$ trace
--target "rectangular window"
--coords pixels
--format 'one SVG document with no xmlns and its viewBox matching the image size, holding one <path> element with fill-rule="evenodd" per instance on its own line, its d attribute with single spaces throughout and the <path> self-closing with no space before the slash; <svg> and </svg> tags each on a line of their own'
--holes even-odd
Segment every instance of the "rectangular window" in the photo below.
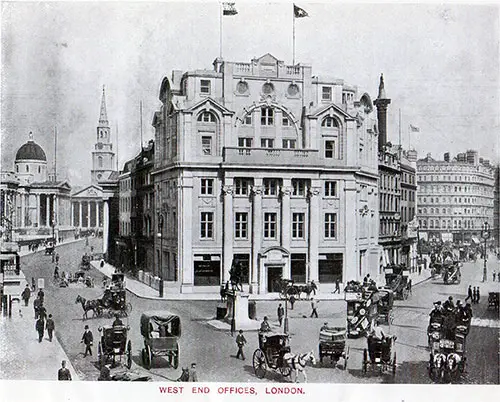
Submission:
<svg viewBox="0 0 500 402">
<path fill-rule="evenodd" d="M 336 214 L 334 213 L 326 213 L 325 215 L 324 228 L 324 236 L 329 239 L 336 238 Z"/>
<path fill-rule="evenodd" d="M 322 100 L 325 101 L 331 101 L 332 99 L 332 89 L 331 87 L 323 86 L 322 89 Z"/>
<path fill-rule="evenodd" d="M 202 151 L 203 155 L 211 155 L 212 153 L 212 138 L 209 136 L 203 136 L 202 139 Z"/>
<path fill-rule="evenodd" d="M 274 139 L 268 138 L 261 138 L 261 147 L 264 148 L 273 148 L 274 146 Z"/>
<path fill-rule="evenodd" d="M 293 213 L 292 216 L 292 238 L 297 239 L 303 239 L 305 235 L 304 229 L 305 215 L 304 213 Z"/>
<path fill-rule="evenodd" d="M 338 279 L 340 283 L 343 283 L 343 254 L 339 253 L 333 254 L 320 254 L 318 262 L 318 279 L 320 283 L 334 283 Z"/>
<path fill-rule="evenodd" d="M 201 194 L 204 195 L 213 195 L 214 193 L 213 185 L 214 179 L 201 179 Z"/>
<path fill-rule="evenodd" d="M 296 196 L 304 196 L 305 194 L 306 184 L 306 180 L 302 179 L 292 179 L 293 194 L 291 195 Z"/>
<path fill-rule="evenodd" d="M 336 197 L 337 195 L 337 182 L 335 181 L 325 181 L 325 197 Z"/>
<path fill-rule="evenodd" d="M 334 158 L 335 156 L 335 141 L 334 141 L 329 140 L 325 141 L 325 158 Z"/>
<path fill-rule="evenodd" d="M 290 121 L 288 117 L 283 117 L 282 120 L 282 125 L 283 127 L 287 127 L 291 126 L 291 125 Z"/>
<path fill-rule="evenodd" d="M 244 212 L 237 212 L 235 215 L 235 238 L 238 239 L 247 239 L 248 229 L 248 213 Z"/>
<path fill-rule="evenodd" d="M 282 147 L 285 149 L 295 149 L 296 147 L 296 140 L 294 139 L 283 139 L 282 142 Z"/>
<path fill-rule="evenodd" d="M 221 276 L 221 264 L 220 255 L 213 255 L 207 254 L 203 255 L 195 254 L 193 263 L 194 285 L 197 286 L 217 286 L 220 284 Z"/>
<path fill-rule="evenodd" d="M 246 115 L 245 116 L 243 120 L 243 125 L 247 126 L 251 126 L 252 124 L 252 114 L 250 113 Z"/>
<path fill-rule="evenodd" d="M 200 90 L 201 94 L 210 94 L 211 92 L 211 84 L 210 80 L 203 80 L 203 78 L 200 82 Z"/>
<path fill-rule="evenodd" d="M 213 212 L 201 212 L 200 233 L 200 237 L 203 239 L 211 239 L 213 238 L 213 234 L 214 216 Z"/>
<path fill-rule="evenodd" d="M 270 196 L 271 195 L 277 195 L 278 187 L 278 180 L 276 179 L 264 179 L 263 181 L 264 191 L 264 195 Z"/>
<path fill-rule="evenodd" d="M 274 125 L 274 112 L 272 108 L 268 107 L 264 107 L 262 108 L 261 109 L 261 125 L 264 126 L 270 126 Z"/>
<path fill-rule="evenodd" d="M 240 279 L 242 284 L 247 284 L 249 283 L 250 261 L 250 255 L 248 254 L 234 254 L 234 261 L 239 263 L 241 268 L 241 271 L 242 275 Z"/>
<path fill-rule="evenodd" d="M 307 263 L 306 254 L 291 254 L 290 259 L 291 279 L 296 283 L 306 283 L 306 271 Z"/>
<path fill-rule="evenodd" d="M 235 189 L 235 194 L 238 195 L 248 195 L 250 182 L 248 179 L 244 178 L 236 178 L 234 179 Z"/>
<path fill-rule="evenodd" d="M 276 231 L 277 227 L 277 214 L 275 213 L 265 213 L 264 216 L 264 238 L 267 239 L 275 239 L 277 235 Z"/>
<path fill-rule="evenodd" d="M 238 147 L 251 148 L 252 146 L 252 138 L 238 138 Z"/>
</svg>

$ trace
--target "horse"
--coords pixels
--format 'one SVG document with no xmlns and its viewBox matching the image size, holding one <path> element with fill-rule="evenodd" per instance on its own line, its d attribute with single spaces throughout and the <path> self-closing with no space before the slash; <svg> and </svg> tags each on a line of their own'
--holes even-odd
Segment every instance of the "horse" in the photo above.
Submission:
<svg viewBox="0 0 500 402">
<path fill-rule="evenodd" d="M 230 277 L 230 281 L 232 289 L 233 290 L 243 291 L 243 289 L 241 281 L 242 273 L 242 269 L 241 264 L 237 261 L 233 261 L 232 267 L 231 268 L 229 272 Z"/>
<path fill-rule="evenodd" d="M 299 373 L 303 373 L 302 374 L 304 378 L 304 382 L 307 382 L 307 376 L 305 370 L 306 365 L 309 363 L 314 366 L 316 363 L 316 359 L 314 355 L 313 351 L 303 354 L 285 353 L 283 356 L 283 363 L 288 367 L 289 367 L 292 372 L 295 372 L 295 382 L 298 382 Z"/>
<path fill-rule="evenodd" d="M 84 312 L 82 320 L 88 319 L 88 311 L 92 310 L 93 314 L 93 318 L 95 315 L 100 316 L 102 313 L 102 309 L 101 304 L 99 300 L 87 300 L 78 294 L 75 304 L 81 303 Z"/>
<path fill-rule="evenodd" d="M 444 380 L 446 373 L 446 368 L 447 356 L 442 353 L 437 353 L 431 356 L 430 368 L 429 372 L 431 379 L 434 381 L 444 382 Z"/>
<path fill-rule="evenodd" d="M 450 381 L 454 381 L 458 378 L 459 374 L 460 365 L 462 361 L 462 359 L 460 355 L 456 353 L 450 353 L 447 357 L 446 365 Z"/>
</svg>

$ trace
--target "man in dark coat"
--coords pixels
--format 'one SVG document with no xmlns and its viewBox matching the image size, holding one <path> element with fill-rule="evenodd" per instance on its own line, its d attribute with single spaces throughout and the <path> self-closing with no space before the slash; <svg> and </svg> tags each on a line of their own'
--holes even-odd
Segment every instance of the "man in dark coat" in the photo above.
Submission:
<svg viewBox="0 0 500 402">
<path fill-rule="evenodd" d="M 279 324 L 280 328 L 281 327 L 283 322 L 283 318 L 285 314 L 283 305 L 280 303 L 277 309 L 277 313 Z"/>
<path fill-rule="evenodd" d="M 25 304 L 25 306 L 28 306 L 30 297 L 31 296 L 31 292 L 27 283 L 26 286 L 21 295 L 23 300 L 24 300 Z"/>
<path fill-rule="evenodd" d="M 38 293 L 38 297 L 41 301 L 42 304 L 44 301 L 44 293 L 43 289 L 40 289 Z"/>
<path fill-rule="evenodd" d="M 70 371 L 66 366 L 66 362 L 64 359 L 61 364 L 62 366 L 58 371 L 58 380 L 63 381 L 71 381 L 72 379 Z"/>
<path fill-rule="evenodd" d="M 473 300 L 473 293 L 471 285 L 469 285 L 468 290 L 468 295 L 466 299 L 465 300 L 466 303 L 468 300 Z"/>
<path fill-rule="evenodd" d="M 38 319 L 39 315 L 39 309 L 41 305 L 41 302 L 39 298 L 36 298 L 33 305 L 35 314 L 35 319 Z"/>
<path fill-rule="evenodd" d="M 42 301 L 38 309 L 38 315 L 42 320 L 46 320 L 47 316 L 47 312 L 45 307 L 44 306 Z"/>
<path fill-rule="evenodd" d="M 123 323 L 118 314 L 115 314 L 115 319 L 113 323 L 112 324 L 113 327 L 118 326 L 123 326 Z"/>
<path fill-rule="evenodd" d="M 40 317 L 36 322 L 35 328 L 38 333 L 39 337 L 39 343 L 41 343 L 42 342 L 45 329 L 45 323 L 42 317 Z"/>
<path fill-rule="evenodd" d="M 93 344 L 93 337 L 92 333 L 89 329 L 89 325 L 85 325 L 85 331 L 82 337 L 81 343 L 84 343 L 86 346 L 84 354 L 84 357 L 86 357 L 88 352 L 92 357 L 92 352 L 91 347 Z"/>
<path fill-rule="evenodd" d="M 52 314 L 49 314 L 48 318 L 46 322 L 46 329 L 48 333 L 50 343 L 51 341 L 52 343 L 53 333 L 54 329 L 55 331 L 55 324 L 52 318 Z"/>
</svg>

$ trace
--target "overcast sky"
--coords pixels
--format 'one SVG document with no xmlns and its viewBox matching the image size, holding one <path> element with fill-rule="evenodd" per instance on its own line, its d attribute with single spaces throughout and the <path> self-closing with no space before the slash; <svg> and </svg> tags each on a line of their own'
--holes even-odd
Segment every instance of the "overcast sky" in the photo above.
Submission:
<svg viewBox="0 0 500 402">
<path fill-rule="evenodd" d="M 158 91 L 162 78 L 171 75 L 172 70 L 211 69 L 213 60 L 219 55 L 219 5 L 216 1 L 190 2 L 46 2 L 2 2 L 2 159 L 2 170 L 12 170 L 15 152 L 28 138 L 29 131 L 33 131 L 35 140 L 44 148 L 51 166 L 54 153 L 53 138 L 54 126 L 58 129 L 58 171 L 69 178 L 72 185 L 84 185 L 90 181 L 91 152 L 95 143 L 102 87 L 106 85 L 108 115 L 115 145 L 118 133 L 120 167 L 138 152 L 140 145 L 140 124 L 139 101 L 143 102 L 144 142 L 153 137 L 151 122 L 154 111 L 159 109 Z M 499 153 L 500 90 L 499 69 L 499 8 L 493 5 L 445 5 L 361 4 L 354 5 L 295 1 L 309 13 L 309 17 L 296 20 L 296 61 L 312 65 L 313 75 L 340 78 L 367 91 L 376 99 L 380 73 L 384 73 L 387 96 L 393 100 L 389 108 L 389 141 L 399 143 L 399 109 L 401 109 L 403 146 L 408 147 L 408 124 L 418 126 L 421 133 L 412 135 L 411 144 L 422 158 L 428 151 L 440 159 L 446 150 L 454 154 L 471 148 L 478 149 L 481 156 L 497 161 Z M 238 16 L 224 17 L 223 54 L 225 60 L 245 62 L 269 52 L 287 64 L 292 64 L 292 33 L 293 15 L 291 2 L 236 2 Z"/>
</svg>

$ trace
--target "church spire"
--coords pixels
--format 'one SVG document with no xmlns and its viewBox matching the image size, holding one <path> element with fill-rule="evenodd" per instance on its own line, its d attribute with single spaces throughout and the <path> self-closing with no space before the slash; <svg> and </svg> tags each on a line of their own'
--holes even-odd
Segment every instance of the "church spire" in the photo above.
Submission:
<svg viewBox="0 0 500 402">
<path fill-rule="evenodd" d="M 102 97 L 100 111 L 99 122 L 99 126 L 102 127 L 109 127 L 109 122 L 108 122 L 106 106 L 105 95 L 105 87 L 103 84 L 103 88 Z"/>
</svg>

